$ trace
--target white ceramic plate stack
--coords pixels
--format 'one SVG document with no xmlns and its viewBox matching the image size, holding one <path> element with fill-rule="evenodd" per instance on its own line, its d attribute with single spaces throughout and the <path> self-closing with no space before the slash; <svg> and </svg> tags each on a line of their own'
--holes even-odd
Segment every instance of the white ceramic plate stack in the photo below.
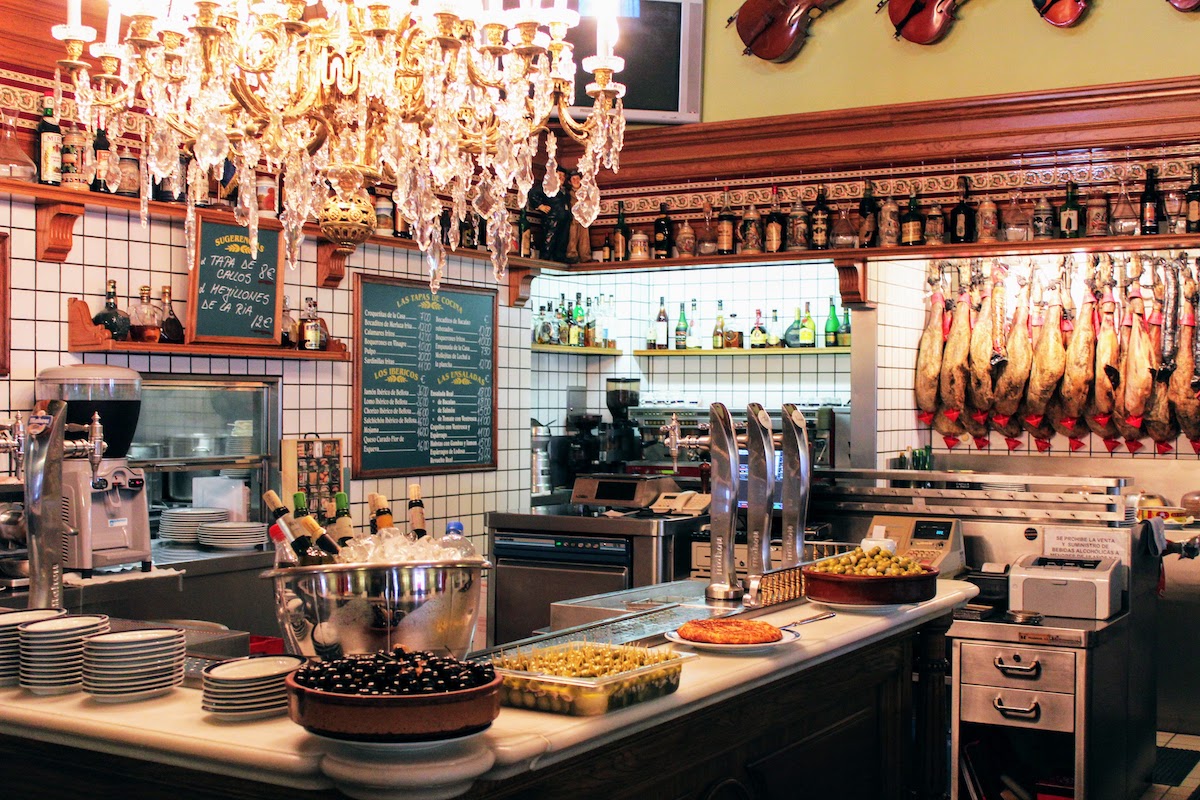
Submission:
<svg viewBox="0 0 1200 800">
<path fill-rule="evenodd" d="M 115 703 L 140 700 L 164 694 L 183 683 L 186 652 L 185 634 L 181 628 L 163 627 L 137 629 L 102 634 L 85 639 L 83 650 L 83 690 L 97 702 Z"/>
<path fill-rule="evenodd" d="M 91 635 L 108 632 L 110 619 L 105 615 L 64 615 L 56 617 L 23 623 L 18 626 L 20 655 L 19 660 L 19 683 L 22 688 L 40 695 L 55 695 L 78 691 L 82 682 L 84 638 Z"/>
<path fill-rule="evenodd" d="M 67 612 L 61 608 L 44 608 L 13 611 L 0 615 L 0 687 L 17 686 L 19 679 L 20 648 L 18 626 L 26 622 L 37 621 L 65 616 Z"/>
<path fill-rule="evenodd" d="M 202 673 L 203 688 L 202 709 L 218 717 L 230 720 L 248 720 L 281 714 L 287 711 L 287 689 L 285 683 L 286 676 L 306 661 L 303 657 L 292 655 L 263 655 L 230 660 L 206 667 Z"/>
<path fill-rule="evenodd" d="M 255 454 L 255 438 L 253 434 L 253 420 L 238 420 L 233 423 L 232 434 L 226 439 L 225 452 L 226 456 L 243 456 Z M 220 471 L 220 476 L 238 479 L 246 479 L 250 477 L 251 469 L 225 469 Z"/>
<path fill-rule="evenodd" d="M 257 549 L 266 542 L 266 525 L 255 522 L 228 522 L 203 523 L 198 530 L 198 544 L 219 549 L 234 550 L 242 550 Z"/>
<path fill-rule="evenodd" d="M 196 544 L 198 540 L 198 530 L 202 524 L 212 522 L 226 522 L 230 513 L 226 509 L 212 508 L 168 508 L 162 512 L 159 527 L 159 538 L 166 541 L 182 544 Z"/>
</svg>

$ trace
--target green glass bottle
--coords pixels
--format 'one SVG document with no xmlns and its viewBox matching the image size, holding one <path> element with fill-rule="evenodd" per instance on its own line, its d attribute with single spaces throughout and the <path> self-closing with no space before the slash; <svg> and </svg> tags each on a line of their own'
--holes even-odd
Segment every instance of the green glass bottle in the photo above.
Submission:
<svg viewBox="0 0 1200 800">
<path fill-rule="evenodd" d="M 834 298 L 830 297 L 829 311 L 825 325 L 824 345 L 827 347 L 833 347 L 837 346 L 837 335 L 839 327 L 839 321 Z"/>
<path fill-rule="evenodd" d="M 852 335 L 849 309 L 843 307 L 843 322 L 839 327 L 836 336 L 837 347 L 850 347 Z"/>
<path fill-rule="evenodd" d="M 116 280 L 108 280 L 106 287 L 106 298 L 104 308 L 93 317 L 93 324 L 104 327 L 111 332 L 114 341 L 126 341 L 130 336 L 131 323 L 129 315 L 118 308 L 116 300 Z"/>
<path fill-rule="evenodd" d="M 1081 234 L 1079 222 L 1082 212 L 1077 196 L 1077 183 L 1068 180 L 1066 191 L 1066 197 L 1064 202 L 1058 209 L 1059 229 L 1059 238 L 1079 238 Z"/>
<path fill-rule="evenodd" d="M 970 243 L 975 241 L 976 235 L 976 214 L 969 201 L 970 181 L 966 176 L 959 176 L 959 202 L 951 209 L 950 220 L 949 241 L 954 244 Z"/>
<path fill-rule="evenodd" d="M 810 215 L 810 241 L 811 249 L 818 250 L 828 249 L 830 245 L 831 211 L 826 198 L 826 190 L 824 186 L 819 186 L 817 192 L 817 196 Z"/>
</svg>

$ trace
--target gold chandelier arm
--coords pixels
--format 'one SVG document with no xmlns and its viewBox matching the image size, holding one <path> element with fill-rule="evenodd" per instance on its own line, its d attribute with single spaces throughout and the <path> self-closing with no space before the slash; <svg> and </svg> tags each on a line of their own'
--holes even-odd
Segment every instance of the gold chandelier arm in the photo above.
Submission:
<svg viewBox="0 0 1200 800">
<path fill-rule="evenodd" d="M 468 58 L 467 64 L 468 70 L 468 75 L 472 83 L 477 86 L 499 90 L 504 89 L 503 84 L 498 81 L 489 81 L 479 74 L 474 62 L 474 59 Z"/>
<path fill-rule="evenodd" d="M 562 128 L 572 140 L 585 145 L 590 134 L 591 123 L 580 124 L 573 119 L 570 114 L 570 106 L 565 94 L 557 90 L 558 100 L 557 104 L 559 115 L 559 122 Z"/>
<path fill-rule="evenodd" d="M 238 48 L 238 52 L 234 53 L 231 60 L 237 67 L 246 72 L 256 73 L 272 72 L 278 64 L 283 48 L 279 34 L 275 31 L 260 25 L 256 27 L 250 39 L 261 35 L 272 41 L 272 46 L 263 52 L 259 63 L 254 64 L 244 58 L 244 48 Z"/>
<path fill-rule="evenodd" d="M 308 112 L 304 117 L 316 123 L 317 128 L 312 137 L 306 145 L 306 149 L 310 156 L 316 154 L 318 150 L 322 147 L 328 138 L 329 130 L 326 120 L 319 115 L 313 112 Z"/>
<path fill-rule="evenodd" d="M 268 118 L 270 114 L 269 110 L 263 102 L 253 92 L 248 86 L 244 78 L 240 77 L 230 78 L 229 83 L 230 92 L 245 111 L 257 119 Z"/>
</svg>

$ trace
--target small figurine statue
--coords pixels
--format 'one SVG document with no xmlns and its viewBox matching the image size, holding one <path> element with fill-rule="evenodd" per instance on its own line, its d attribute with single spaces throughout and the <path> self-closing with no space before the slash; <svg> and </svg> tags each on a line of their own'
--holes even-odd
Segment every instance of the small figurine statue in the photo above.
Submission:
<svg viewBox="0 0 1200 800">
<path fill-rule="evenodd" d="M 556 169 L 560 174 L 560 189 L 554 197 L 547 196 L 537 182 L 529 191 L 529 206 L 542 213 L 542 238 L 540 252 L 540 259 L 562 262 L 567 262 L 567 257 L 572 215 L 570 207 L 571 199 L 567 189 L 570 173 L 565 167 L 560 166 Z"/>
</svg>

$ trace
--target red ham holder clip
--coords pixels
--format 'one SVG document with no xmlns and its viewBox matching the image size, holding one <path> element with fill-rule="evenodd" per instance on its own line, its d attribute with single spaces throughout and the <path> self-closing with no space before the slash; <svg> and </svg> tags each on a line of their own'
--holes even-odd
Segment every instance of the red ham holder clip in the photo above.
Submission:
<svg viewBox="0 0 1200 800">
<path fill-rule="evenodd" d="M 1110 454 L 1116 450 L 1120 445 L 1120 440 L 1113 438 L 1104 438 L 1103 442 L 1107 450 Z"/>
<path fill-rule="evenodd" d="M 974 443 L 977 449 L 980 450 L 988 449 L 990 446 L 989 436 L 982 436 L 980 437 L 974 437 Z"/>
<path fill-rule="evenodd" d="M 1169 443 L 1165 442 L 1156 442 L 1155 446 L 1157 454 L 1162 455 L 1171 452 L 1174 448 Z"/>
<path fill-rule="evenodd" d="M 952 449 L 961 444 L 961 440 L 957 437 L 947 435 L 942 437 L 945 445 L 948 449 Z"/>
<path fill-rule="evenodd" d="M 1008 449 L 1010 451 L 1016 450 L 1018 448 L 1022 445 L 1022 441 L 1020 439 L 1009 437 L 1005 437 L 1005 442 Z"/>
<path fill-rule="evenodd" d="M 961 411 L 953 409 L 947 409 L 942 412 L 946 418 L 952 422 L 957 421 L 961 413 Z"/>
<path fill-rule="evenodd" d="M 1051 448 L 1051 443 L 1049 439 L 1037 438 L 1035 437 L 1034 441 L 1037 449 L 1040 452 L 1048 452 Z"/>
<path fill-rule="evenodd" d="M 1189 441 L 1194 451 L 1198 455 L 1200 455 L 1200 440 L 1194 439 L 1190 439 Z"/>
<path fill-rule="evenodd" d="M 1132 454 L 1136 453 L 1144 448 L 1144 444 L 1139 440 L 1126 440 L 1125 445 L 1128 451 Z"/>
<path fill-rule="evenodd" d="M 931 425 L 935 415 L 931 412 L 923 412 L 918 412 L 917 419 L 923 424 L 927 426 Z"/>
<path fill-rule="evenodd" d="M 1086 446 L 1086 442 L 1081 438 L 1069 438 L 1069 447 L 1072 452 L 1078 451 Z"/>
<path fill-rule="evenodd" d="M 1044 417 L 1042 414 L 1032 414 L 1024 417 L 1024 419 L 1031 427 L 1040 427 Z"/>
</svg>

